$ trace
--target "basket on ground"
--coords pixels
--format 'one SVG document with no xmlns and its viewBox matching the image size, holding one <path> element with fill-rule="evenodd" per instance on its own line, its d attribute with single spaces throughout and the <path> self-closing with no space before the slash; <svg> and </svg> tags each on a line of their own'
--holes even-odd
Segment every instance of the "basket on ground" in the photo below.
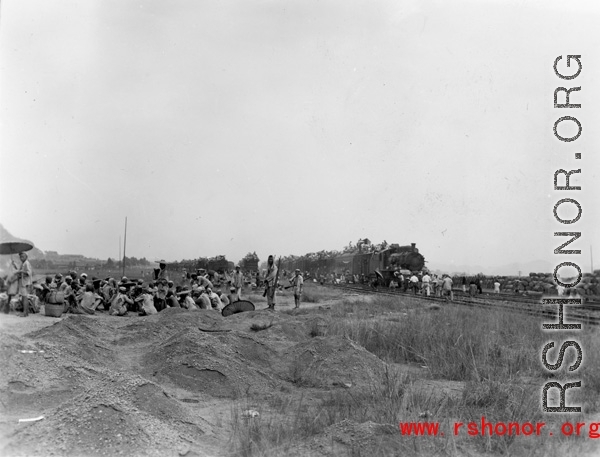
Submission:
<svg viewBox="0 0 600 457">
<path fill-rule="evenodd" d="M 45 314 L 46 316 L 57 317 L 61 317 L 64 311 L 64 305 L 63 303 L 55 304 L 50 303 L 46 303 L 44 306 L 45 310 Z"/>
<path fill-rule="evenodd" d="M 237 301 L 230 304 L 224 307 L 221 314 L 225 317 L 242 312 L 249 311 L 254 311 L 255 307 L 253 303 L 245 300 L 240 300 L 242 301 Z"/>
</svg>

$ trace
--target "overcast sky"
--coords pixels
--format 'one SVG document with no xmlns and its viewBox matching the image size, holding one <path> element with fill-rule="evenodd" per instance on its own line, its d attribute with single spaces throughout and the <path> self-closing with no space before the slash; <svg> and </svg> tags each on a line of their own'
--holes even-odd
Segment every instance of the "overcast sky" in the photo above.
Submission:
<svg viewBox="0 0 600 457">
<path fill-rule="evenodd" d="M 255 250 L 263 261 L 269 254 L 284 255 L 338 249 L 361 238 L 400 244 L 416 243 L 432 268 L 439 264 L 491 266 L 529 260 L 574 260 L 590 270 L 590 244 L 595 247 L 597 269 L 600 264 L 599 206 L 600 68 L 600 4 L 596 1 L 413 1 L 233 0 L 216 2 L 135 0 L 4 0 L 0 12 L 0 221 L 13 235 L 30 239 L 41 249 L 101 258 L 118 257 L 125 216 L 128 220 L 127 255 L 172 261 L 221 254 L 234 261 Z M 568 225 L 557 224 L 552 213 L 556 200 L 575 197 L 584 208 L 580 222 Z M 559 80 L 552 68 L 556 56 L 582 54 L 583 71 L 574 81 Z M 555 120 L 564 115 L 576 116 L 583 128 L 580 138 L 570 144 L 557 140 L 551 131 Z M 582 256 L 556 256 L 552 250 L 560 244 L 553 231 L 581 231 L 583 237 L 569 247 L 583 250 Z M 553 171 L 560 168 L 583 170 L 570 183 L 583 186 L 582 192 L 553 192 Z M 582 103 L 582 109 L 554 109 L 553 92 L 559 86 L 583 88 L 571 95 L 571 103 Z M 563 123 L 559 133 L 571 136 L 573 123 Z M 559 212 L 565 218 L 575 215 L 565 204 Z"/>
</svg>

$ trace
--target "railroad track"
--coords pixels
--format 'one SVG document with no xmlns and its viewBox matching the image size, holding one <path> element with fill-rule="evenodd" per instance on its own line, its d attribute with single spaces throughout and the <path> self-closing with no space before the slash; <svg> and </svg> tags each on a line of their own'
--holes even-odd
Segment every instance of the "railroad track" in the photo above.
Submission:
<svg viewBox="0 0 600 457">
<path fill-rule="evenodd" d="M 521 314 L 548 318 L 548 322 L 557 321 L 557 305 L 542 305 L 541 296 L 536 299 L 529 297 L 517 297 L 505 295 L 490 295 L 471 297 L 465 293 L 455 290 L 452 303 L 475 308 L 494 309 L 502 309 Z M 417 295 L 381 288 L 374 290 L 364 284 L 342 284 L 338 285 L 326 284 L 326 286 L 357 293 L 401 297 L 411 297 L 433 302 L 447 302 L 446 298 L 431 296 Z M 588 302 L 580 305 L 568 306 L 565 310 L 565 322 L 576 321 L 592 325 L 600 325 L 600 302 Z"/>
</svg>

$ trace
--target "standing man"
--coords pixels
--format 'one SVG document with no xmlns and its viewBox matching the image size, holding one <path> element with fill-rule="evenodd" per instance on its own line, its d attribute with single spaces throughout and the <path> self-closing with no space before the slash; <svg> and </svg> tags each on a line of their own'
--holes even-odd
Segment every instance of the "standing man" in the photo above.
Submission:
<svg viewBox="0 0 600 457">
<path fill-rule="evenodd" d="M 162 261 L 159 261 L 159 271 L 158 271 L 156 280 L 163 280 L 167 281 L 169 280 L 168 275 L 166 268 L 166 263 L 164 260 L 160 260 Z"/>
<path fill-rule="evenodd" d="M 242 300 L 241 298 L 241 294 L 242 288 L 244 284 L 244 276 L 242 272 L 240 270 L 240 266 L 236 264 L 235 271 L 232 276 L 232 287 L 235 287 L 237 296 L 237 300 Z"/>
<path fill-rule="evenodd" d="M 453 295 L 452 286 L 453 282 L 450 276 L 448 275 L 443 275 L 445 276 L 442 283 L 442 294 L 446 300 L 447 301 L 448 300 L 448 296 L 450 297 L 450 301 L 453 301 Z"/>
<path fill-rule="evenodd" d="M 8 299 L 3 305 L 3 312 L 8 315 L 10 311 L 10 304 L 12 300 L 13 296 L 17 295 L 18 291 L 19 282 L 19 278 L 18 273 L 19 269 L 12 257 L 9 266 L 9 270 L 6 282 Z"/>
<path fill-rule="evenodd" d="M 291 278 L 290 283 L 293 288 L 295 303 L 295 308 L 299 308 L 300 304 L 303 286 L 303 277 L 301 274 L 300 269 L 296 269 L 293 277 Z"/>
<path fill-rule="evenodd" d="M 29 299 L 28 297 L 32 284 L 33 271 L 27 255 L 25 252 L 20 252 L 19 257 L 22 263 L 18 272 L 17 271 L 18 279 L 18 292 L 21 298 L 21 302 L 23 307 L 23 317 L 28 317 L 29 313 Z"/>
<path fill-rule="evenodd" d="M 431 296 L 430 295 L 431 289 L 431 278 L 428 274 L 427 272 L 423 275 L 422 280 L 422 284 L 423 290 L 424 290 L 427 297 Z"/>
<path fill-rule="evenodd" d="M 500 284 L 499 279 L 496 279 L 494 283 L 494 292 L 495 294 L 499 294 L 500 293 L 500 289 L 501 283 Z"/>
<path fill-rule="evenodd" d="M 277 268 L 274 263 L 274 257 L 271 255 L 269 255 L 268 260 L 268 266 L 266 276 L 264 282 L 266 288 L 265 292 L 267 299 L 268 309 L 274 310 L 275 302 L 276 282 L 277 272 Z"/>
<path fill-rule="evenodd" d="M 414 274 L 413 273 L 409 280 L 410 282 L 410 286 L 413 291 L 413 294 L 416 295 L 419 288 L 419 281 L 418 277 Z"/>
</svg>

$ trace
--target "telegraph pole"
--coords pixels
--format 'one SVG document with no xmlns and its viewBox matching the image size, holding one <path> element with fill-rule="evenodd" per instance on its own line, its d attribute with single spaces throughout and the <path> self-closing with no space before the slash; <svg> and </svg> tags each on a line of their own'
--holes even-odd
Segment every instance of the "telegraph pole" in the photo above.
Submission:
<svg viewBox="0 0 600 457">
<path fill-rule="evenodd" d="M 125 267 L 126 249 L 126 245 L 127 225 L 127 216 L 125 219 L 125 231 L 124 236 L 123 255 L 122 262 L 123 272 L 122 276 L 125 276 Z"/>
</svg>

